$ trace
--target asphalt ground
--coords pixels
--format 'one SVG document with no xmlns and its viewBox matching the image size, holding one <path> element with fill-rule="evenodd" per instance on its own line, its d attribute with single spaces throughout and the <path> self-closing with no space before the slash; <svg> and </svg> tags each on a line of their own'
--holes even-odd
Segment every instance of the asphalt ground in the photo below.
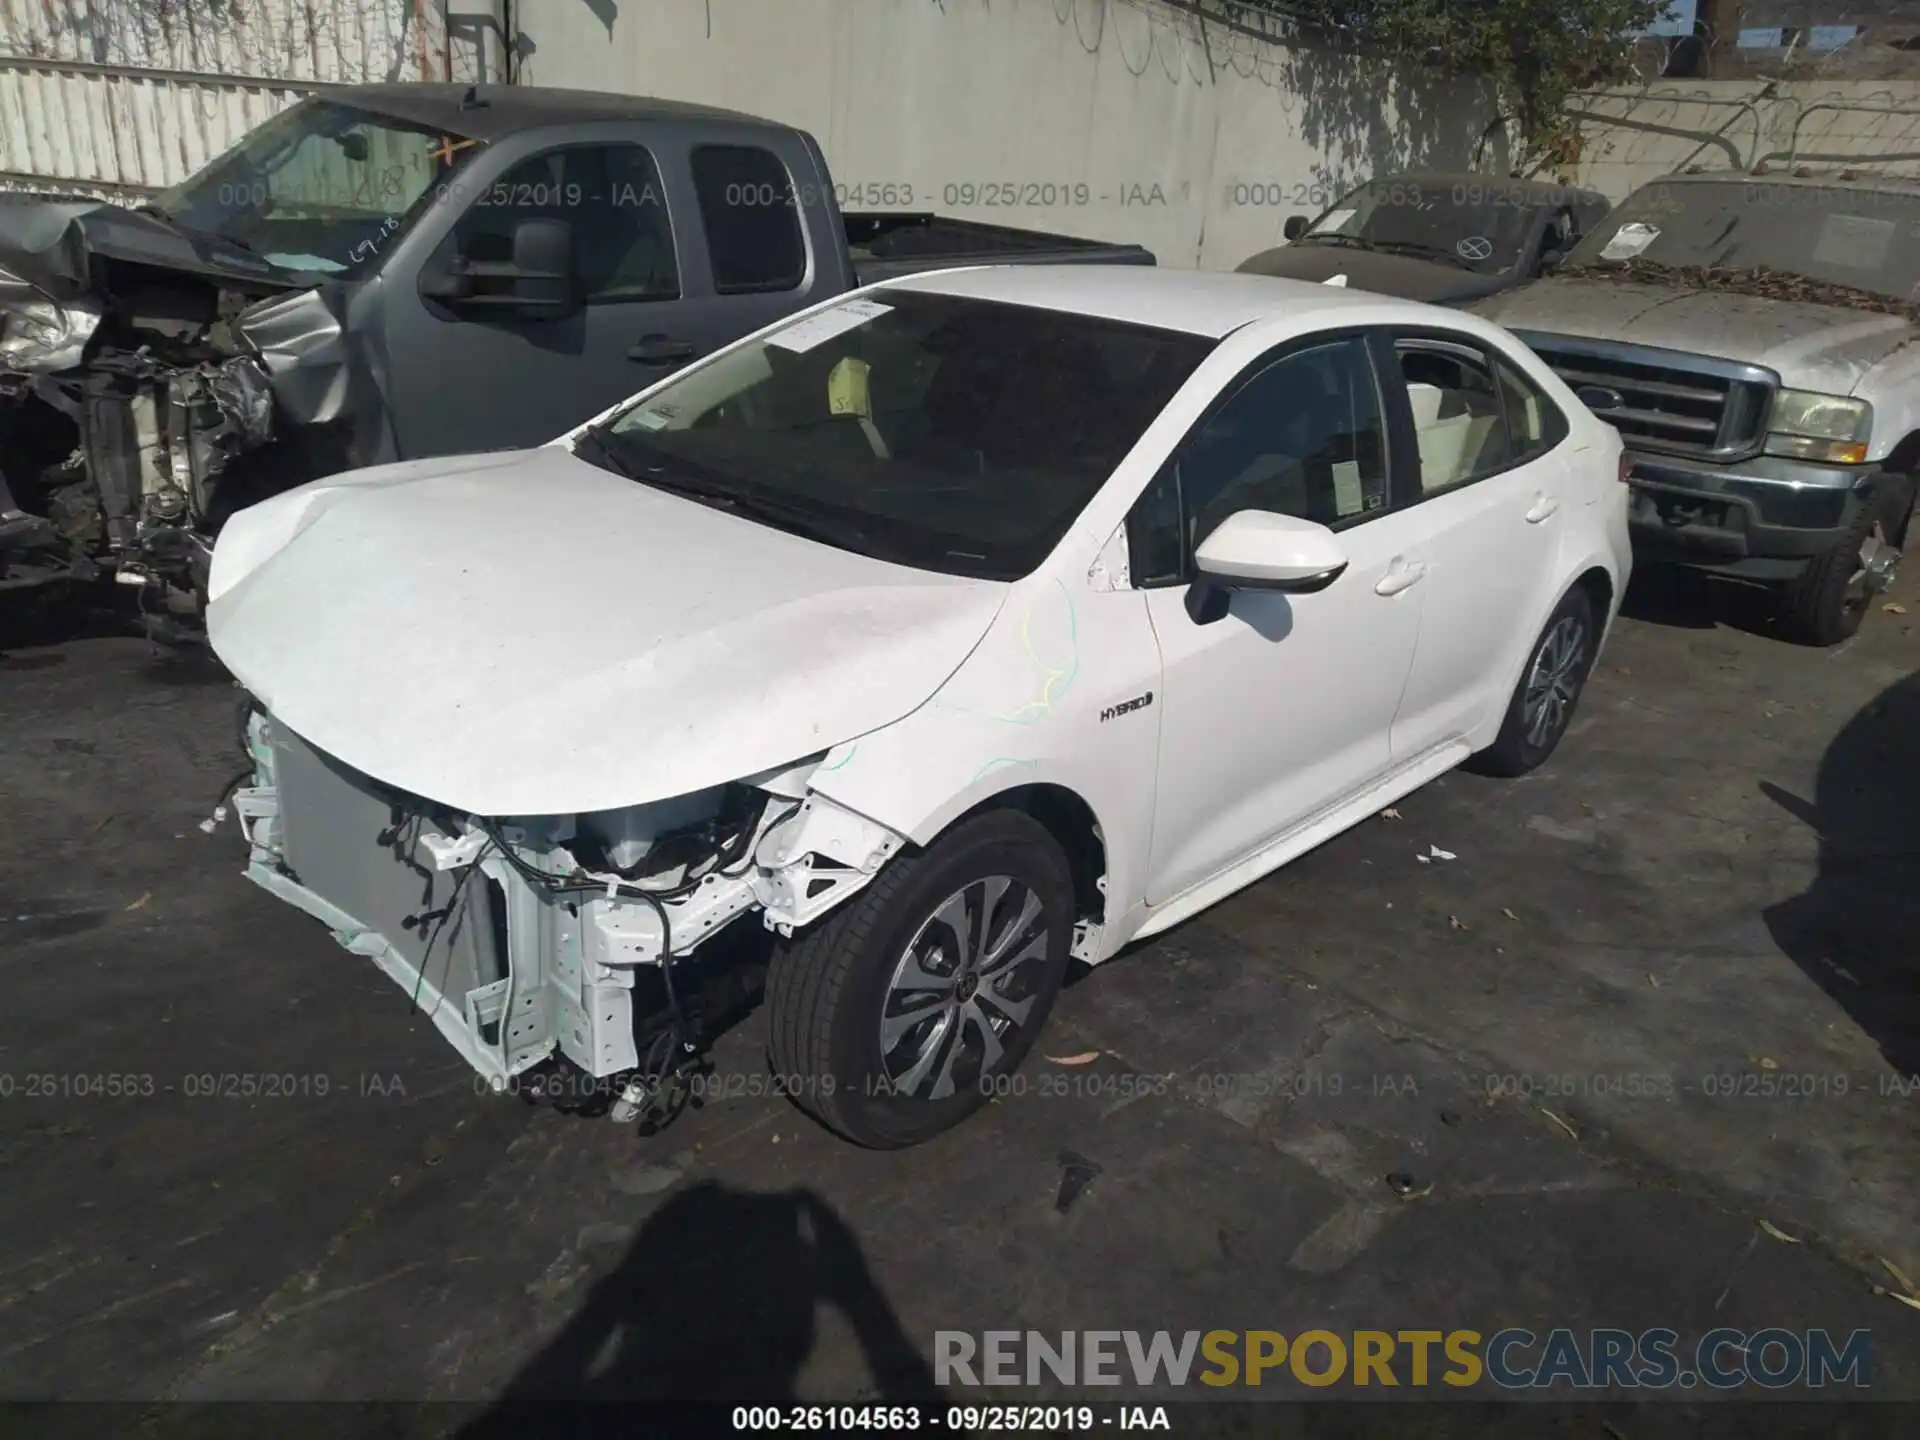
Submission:
<svg viewBox="0 0 1920 1440">
<path fill-rule="evenodd" d="M 1730 588 L 1647 577 L 1637 584 L 1559 755 L 1517 783 L 1452 774 L 1180 928 L 1076 978 L 1019 1083 L 958 1131 L 909 1153 L 861 1152 L 813 1126 L 768 1081 L 757 1009 L 721 1037 L 700 1106 L 658 1136 L 488 1093 L 373 967 L 243 879 L 238 834 L 199 828 L 236 766 L 235 690 L 217 668 L 109 635 L 16 634 L 0 660 L 0 1397 L 32 1399 L 548 1402 L 557 1398 L 801 1399 L 1157 1398 L 1180 1416 L 1196 1391 L 938 1388 L 937 1332 L 1120 1330 L 1676 1330 L 1685 1346 L 1712 1328 L 1871 1331 L 1872 1386 L 1839 1396 L 1789 1388 L 1771 1412 L 1814 1422 L 1817 1400 L 1920 1396 L 1920 1311 L 1896 1297 L 1920 1267 L 1914 1188 L 1920 1165 L 1920 931 L 1920 589 L 1910 575 L 1851 643 L 1823 653 L 1773 639 L 1763 602 Z M 1388 1391 L 1304 1384 L 1283 1365 L 1235 1398 L 1365 1400 Z M 1691 1415 L 1705 1391 L 1666 1389 L 1630 1418 Z M 1429 1405 L 1501 1392 L 1408 1385 L 1390 1395 Z"/>
</svg>

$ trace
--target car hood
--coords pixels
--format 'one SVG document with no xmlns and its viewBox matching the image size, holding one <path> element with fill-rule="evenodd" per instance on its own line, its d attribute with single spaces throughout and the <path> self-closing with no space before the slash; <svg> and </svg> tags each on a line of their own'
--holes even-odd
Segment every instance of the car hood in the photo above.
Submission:
<svg viewBox="0 0 1920 1440">
<path fill-rule="evenodd" d="M 1514 283 L 1512 275 L 1482 275 L 1451 265 L 1407 256 L 1340 246 L 1294 243 L 1257 254 L 1238 267 L 1240 272 L 1319 282 L 1345 273 L 1350 287 L 1430 303 L 1450 303 L 1487 295 Z"/>
<path fill-rule="evenodd" d="M 96 257 L 271 289 L 285 289 L 302 283 L 286 271 L 234 245 L 178 227 L 162 217 L 83 197 L 18 193 L 0 196 L 0 273 L 36 288 L 58 303 L 86 297 L 95 284 L 91 260 Z"/>
<path fill-rule="evenodd" d="M 468 812 L 494 816 L 577 813 L 665 799 L 784 765 L 900 719 L 932 696 L 986 634 L 1009 589 L 1005 584 L 942 576 L 839 551 L 610 474 L 555 444 L 538 450 L 403 463 L 320 480 L 238 513 L 223 530 L 213 557 L 207 634 L 222 663 L 276 718 L 312 744 L 374 779 Z"/>
<path fill-rule="evenodd" d="M 1920 333 L 1900 316 L 1827 305 L 1603 279 L 1547 279 L 1474 304 L 1473 312 L 1513 330 L 1632 343 L 1760 365 L 1778 372 L 1786 386 L 1830 393 L 1849 394 L 1876 363 Z"/>
</svg>

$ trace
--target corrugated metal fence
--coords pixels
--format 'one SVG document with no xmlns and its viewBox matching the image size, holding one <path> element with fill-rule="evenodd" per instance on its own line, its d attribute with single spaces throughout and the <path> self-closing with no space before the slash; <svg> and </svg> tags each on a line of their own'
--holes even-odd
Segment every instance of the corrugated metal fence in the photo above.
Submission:
<svg viewBox="0 0 1920 1440">
<path fill-rule="evenodd" d="M 234 144 L 247 130 L 305 94 L 329 84 L 425 80 L 500 80 L 499 0 L 479 0 L 470 13 L 448 16 L 446 0 L 0 0 L 0 188 L 46 187 L 106 194 L 149 191 L 176 182 Z"/>
</svg>

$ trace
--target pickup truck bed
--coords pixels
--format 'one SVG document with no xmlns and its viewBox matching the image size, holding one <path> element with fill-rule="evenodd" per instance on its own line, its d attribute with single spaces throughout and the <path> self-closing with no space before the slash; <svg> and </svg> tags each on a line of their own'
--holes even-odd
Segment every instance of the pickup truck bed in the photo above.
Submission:
<svg viewBox="0 0 1920 1440">
<path fill-rule="evenodd" d="M 842 217 L 857 284 L 866 285 L 903 275 L 956 265 L 1091 263 L 1153 266 L 1157 263 L 1155 254 L 1137 245 L 1108 244 L 1052 233 L 962 220 L 927 212 L 892 212 L 884 213 L 845 213 Z"/>
</svg>

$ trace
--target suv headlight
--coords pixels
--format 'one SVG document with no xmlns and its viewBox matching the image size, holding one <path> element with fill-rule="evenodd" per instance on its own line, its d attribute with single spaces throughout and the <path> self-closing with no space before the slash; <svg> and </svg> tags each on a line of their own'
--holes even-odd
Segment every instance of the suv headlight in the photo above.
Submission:
<svg viewBox="0 0 1920 1440">
<path fill-rule="evenodd" d="M 1848 397 L 1783 389 L 1776 394 L 1768 419 L 1767 453 L 1801 459 L 1858 465 L 1866 459 L 1872 420 L 1871 406 L 1866 402 Z"/>
</svg>

